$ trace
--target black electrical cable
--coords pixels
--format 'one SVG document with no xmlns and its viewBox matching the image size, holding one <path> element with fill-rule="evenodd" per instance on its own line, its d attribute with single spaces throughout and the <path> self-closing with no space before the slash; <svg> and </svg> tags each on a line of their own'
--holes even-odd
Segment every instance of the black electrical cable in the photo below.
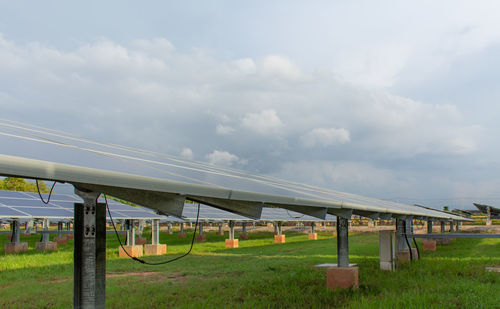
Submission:
<svg viewBox="0 0 500 309">
<path fill-rule="evenodd" d="M 44 200 L 41 194 L 39 186 L 38 179 L 36 179 L 36 184 L 37 190 L 41 200 L 44 204 L 48 204 L 50 201 L 51 196 L 56 183 L 54 180 L 54 184 L 53 182 L 47 201 Z"/>
<path fill-rule="evenodd" d="M 415 238 L 413 238 L 413 241 L 417 250 L 417 258 L 420 259 L 420 255 L 419 248 L 418 246 Z"/>
<path fill-rule="evenodd" d="M 127 255 L 128 256 L 132 259 L 143 264 L 155 266 L 156 265 L 161 265 L 169 263 L 180 259 L 188 255 L 189 255 L 192 250 L 195 240 L 199 219 L 200 208 L 200 204 L 198 202 L 198 208 L 195 228 L 190 248 L 188 252 L 182 255 L 166 261 L 154 263 L 148 262 L 143 260 L 136 257 L 131 256 L 125 249 L 121 241 L 112 217 L 111 214 L 108 203 L 106 195 L 104 195 L 106 205 L 108 213 L 114 230 L 121 248 Z"/>
<path fill-rule="evenodd" d="M 405 238 L 409 251 L 410 257 L 411 262 L 413 259 L 412 249 L 409 241 L 407 236 L 406 229 L 406 220 L 403 220 L 404 224 L 404 234 Z"/>
</svg>

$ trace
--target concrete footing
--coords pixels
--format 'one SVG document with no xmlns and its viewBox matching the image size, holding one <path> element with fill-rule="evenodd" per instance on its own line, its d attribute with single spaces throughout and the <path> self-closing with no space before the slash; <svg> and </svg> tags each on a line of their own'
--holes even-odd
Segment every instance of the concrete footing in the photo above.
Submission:
<svg viewBox="0 0 500 309">
<path fill-rule="evenodd" d="M 352 267 L 332 267 L 327 269 L 327 288 L 331 290 L 338 289 L 338 288 L 343 289 L 352 288 L 350 287 L 356 288 L 359 286 L 358 275 L 358 266 Z"/>
<path fill-rule="evenodd" d="M 423 239 L 423 250 L 426 251 L 436 251 L 436 240 L 434 239 Z"/>
<path fill-rule="evenodd" d="M 135 244 L 138 245 L 145 245 L 147 243 L 147 239 L 142 237 L 135 237 Z"/>
<path fill-rule="evenodd" d="M 181 233 L 181 232 L 177 234 L 179 238 L 186 238 L 186 233 Z"/>
<path fill-rule="evenodd" d="M 401 251 L 397 252 L 396 257 L 397 255 L 397 261 L 400 262 L 409 262 L 411 259 L 409 250 L 404 250 L 406 251 Z M 417 248 L 412 248 L 411 247 L 413 260 L 419 259 L 418 258 L 418 253 L 416 249 Z"/>
<path fill-rule="evenodd" d="M 55 242 L 40 242 L 36 243 L 35 249 L 38 251 L 53 251 L 57 250 L 57 243 Z"/>
<path fill-rule="evenodd" d="M 317 240 L 317 233 L 309 233 L 308 235 L 308 239 L 311 240 Z"/>
<path fill-rule="evenodd" d="M 243 233 L 245 234 L 240 234 L 239 239 L 246 240 L 250 237 L 249 236 L 248 233 Z"/>
<path fill-rule="evenodd" d="M 274 242 L 277 243 L 285 243 L 285 235 L 275 235 L 274 238 Z"/>
<path fill-rule="evenodd" d="M 4 245 L 5 254 L 17 253 L 27 251 L 28 249 L 28 243 L 26 242 L 16 242 L 14 243 L 10 242 L 6 242 Z"/>
<path fill-rule="evenodd" d="M 206 236 L 204 235 L 197 235 L 196 237 L 196 241 L 199 242 L 205 242 L 206 240 Z"/>
<path fill-rule="evenodd" d="M 119 250 L 119 257 L 128 257 L 128 254 L 133 257 L 141 257 L 143 254 L 143 246 L 141 245 L 124 245 L 123 248 L 120 245 Z M 122 249 L 125 249 L 127 252 L 126 254 L 126 252 Z"/>
<path fill-rule="evenodd" d="M 74 238 L 74 234 L 66 234 L 66 238 L 69 240 L 75 239 Z"/>
<path fill-rule="evenodd" d="M 145 244 L 144 247 L 144 255 L 162 255 L 166 254 L 167 248 L 166 244 Z"/>
<path fill-rule="evenodd" d="M 237 239 L 226 239 L 225 242 L 225 248 L 238 248 L 239 246 L 239 240 Z"/>
<path fill-rule="evenodd" d="M 63 245 L 67 244 L 67 240 L 69 240 L 64 236 L 60 236 L 62 237 L 54 237 L 53 240 L 55 242 L 58 244 Z"/>
</svg>

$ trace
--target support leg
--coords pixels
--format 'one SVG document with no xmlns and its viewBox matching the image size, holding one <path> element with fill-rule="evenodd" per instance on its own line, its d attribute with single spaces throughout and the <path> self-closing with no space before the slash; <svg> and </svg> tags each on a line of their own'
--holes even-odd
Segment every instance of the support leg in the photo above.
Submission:
<svg viewBox="0 0 500 309">
<path fill-rule="evenodd" d="M 278 244 L 285 243 L 286 239 L 285 240 L 285 235 L 282 234 L 282 222 L 280 221 L 278 222 L 277 223 L 277 236 L 276 234 L 274 238 L 275 242 L 276 243 L 280 243 Z"/>
<path fill-rule="evenodd" d="M 248 223 L 244 222 L 242 224 L 242 233 L 241 233 L 239 238 L 242 239 L 248 239 L 248 234 L 246 228 L 246 224 Z"/>
<path fill-rule="evenodd" d="M 73 304 L 74 308 L 105 308 L 105 268 L 106 264 L 105 260 L 106 256 L 106 226 L 105 205 L 97 202 L 98 193 L 92 192 L 85 192 L 75 189 L 75 193 L 84 199 L 84 203 L 75 203 L 74 213 L 75 217 L 74 269 L 74 297 Z"/>
<path fill-rule="evenodd" d="M 152 219 L 152 231 L 151 244 L 145 244 L 144 247 L 144 254 L 147 255 L 161 255 L 166 254 L 166 244 L 160 244 L 159 239 L 159 226 L 160 220 L 158 219 Z"/>
<path fill-rule="evenodd" d="M 206 241 L 206 237 L 203 232 L 203 223 L 201 222 L 198 223 L 199 232 L 197 236 L 196 237 L 196 241 L 200 242 L 204 242 Z"/>
<path fill-rule="evenodd" d="M 315 222 L 312 222 L 311 225 L 311 233 L 308 234 L 308 239 L 311 240 L 317 240 L 317 233 L 315 231 Z"/>
<path fill-rule="evenodd" d="M 226 239 L 225 242 L 225 247 L 228 248 L 238 248 L 239 244 L 239 240 L 234 238 L 234 228 L 235 224 L 233 220 L 229 221 L 229 239 Z"/>
<path fill-rule="evenodd" d="M 178 237 L 183 238 L 187 237 L 186 236 L 186 233 L 184 231 L 184 223 L 180 223 L 180 230 L 178 234 Z"/>
<path fill-rule="evenodd" d="M 327 269 L 327 287 L 330 289 L 358 287 L 358 267 L 354 266 L 350 266 L 349 262 L 348 241 L 348 229 L 349 223 L 347 218 L 337 217 L 337 252 L 338 260 L 337 267 L 331 267 Z"/>
</svg>

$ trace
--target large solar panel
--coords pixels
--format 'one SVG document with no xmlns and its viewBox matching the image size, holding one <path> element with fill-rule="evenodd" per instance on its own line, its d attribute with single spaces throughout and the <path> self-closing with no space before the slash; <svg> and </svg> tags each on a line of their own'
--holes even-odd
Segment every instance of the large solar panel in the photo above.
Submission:
<svg viewBox="0 0 500 309">
<path fill-rule="evenodd" d="M 52 194 L 48 204 L 44 204 L 40 199 L 38 193 L 27 192 L 5 191 L 0 191 L 0 218 L 38 218 L 61 219 L 72 219 L 74 215 L 74 202 L 83 202 L 78 196 L 69 194 Z M 117 220 L 126 219 L 167 219 L 173 222 L 178 220 L 165 216 L 156 214 L 155 212 L 147 208 L 130 206 L 108 198 L 108 203 L 112 217 Z M 46 202 L 48 198 L 48 194 L 42 194 Z M 104 199 L 101 197 L 98 201 L 103 203 Z"/>
<path fill-rule="evenodd" d="M 364 211 L 443 217 L 443 213 L 398 203 L 370 198 L 352 194 L 296 183 L 267 176 L 253 174 L 246 172 L 228 168 L 214 166 L 206 163 L 186 160 L 181 158 L 107 143 L 96 142 L 63 132 L 46 129 L 7 120 L 0 120 L 0 142 L 2 146 L 2 154 L 54 162 L 92 168 L 100 170 L 113 171 L 186 183 L 203 185 L 213 188 L 222 188 L 247 192 L 251 194 L 271 195 L 282 198 L 300 199 L 310 205 L 323 202 L 328 204 L 343 205 L 347 208 Z M 449 215 L 450 218 L 461 220 L 461 217 Z"/>
</svg>

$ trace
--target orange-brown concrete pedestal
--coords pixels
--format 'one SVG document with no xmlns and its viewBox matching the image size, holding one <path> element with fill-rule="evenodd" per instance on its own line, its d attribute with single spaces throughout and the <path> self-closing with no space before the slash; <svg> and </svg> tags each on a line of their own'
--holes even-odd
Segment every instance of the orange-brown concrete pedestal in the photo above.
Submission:
<svg viewBox="0 0 500 309">
<path fill-rule="evenodd" d="M 275 235 L 274 238 L 275 243 L 285 243 L 285 235 Z"/>
<path fill-rule="evenodd" d="M 147 239 L 142 237 L 136 237 L 135 240 L 135 244 L 138 245 L 145 245 L 147 243 Z"/>
<path fill-rule="evenodd" d="M 67 244 L 67 238 L 64 236 L 60 236 L 62 237 L 54 237 L 53 240 L 55 242 L 58 244 Z"/>
<path fill-rule="evenodd" d="M 238 248 L 239 244 L 239 240 L 237 239 L 225 239 L 225 248 Z"/>
<path fill-rule="evenodd" d="M 144 255 L 162 255 L 166 254 L 167 248 L 166 244 L 147 244 L 145 245 L 144 246 Z"/>
<path fill-rule="evenodd" d="M 245 234 L 240 234 L 239 237 L 239 239 L 246 240 L 249 238 L 248 233 L 243 233 Z"/>
<path fill-rule="evenodd" d="M 199 242 L 205 242 L 206 240 L 206 236 L 204 235 L 197 235 L 196 237 L 196 241 Z"/>
<path fill-rule="evenodd" d="M 8 242 L 4 244 L 5 255 L 6 254 L 15 253 L 27 251 L 28 249 L 28 243 L 26 242 L 18 242 L 12 243 Z"/>
<path fill-rule="evenodd" d="M 35 249 L 39 251 L 53 251 L 57 250 L 57 243 L 55 242 L 37 242 L 36 245 Z"/>
<path fill-rule="evenodd" d="M 436 251 L 436 240 L 434 239 L 423 239 L 423 250 L 426 251 Z"/>
<path fill-rule="evenodd" d="M 327 289 L 333 290 L 338 288 L 342 289 L 346 289 L 352 287 L 357 288 L 359 284 L 358 279 L 358 269 L 357 265 L 352 267 L 331 267 L 327 269 Z"/>
<path fill-rule="evenodd" d="M 143 246 L 141 245 L 125 245 L 124 244 L 123 249 L 120 245 L 119 250 L 119 257 L 128 257 L 127 252 L 130 256 L 135 257 L 141 257 L 143 254 Z M 126 250 L 126 252 L 123 250 L 124 249 Z"/>
<path fill-rule="evenodd" d="M 317 240 L 317 233 L 309 233 L 308 235 L 308 239 L 311 240 Z"/>
<path fill-rule="evenodd" d="M 66 234 L 66 238 L 69 240 L 75 239 L 74 238 L 74 234 Z"/>
</svg>

